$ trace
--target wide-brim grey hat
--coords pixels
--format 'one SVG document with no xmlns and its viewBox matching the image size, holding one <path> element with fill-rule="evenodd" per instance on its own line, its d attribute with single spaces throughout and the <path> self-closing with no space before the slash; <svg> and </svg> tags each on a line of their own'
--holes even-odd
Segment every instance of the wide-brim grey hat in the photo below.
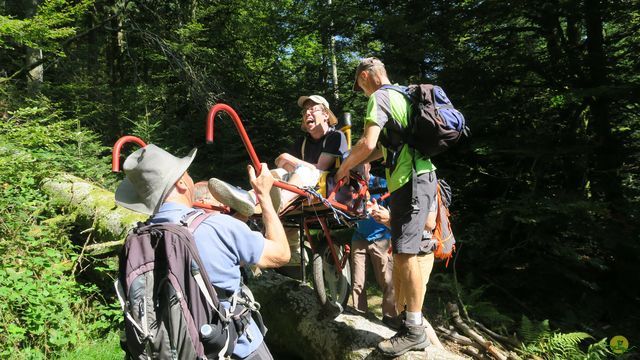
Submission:
<svg viewBox="0 0 640 360">
<path fill-rule="evenodd" d="M 311 95 L 309 96 L 300 96 L 297 101 L 298 106 L 302 108 L 304 107 L 304 103 L 309 100 L 313 102 L 318 104 L 322 104 L 326 109 L 328 113 L 329 117 L 328 122 L 330 126 L 335 126 L 338 122 L 336 117 L 330 108 L 328 101 L 323 97 L 319 95 Z"/>
<path fill-rule="evenodd" d="M 197 149 L 193 148 L 186 157 L 178 158 L 151 143 L 145 147 L 139 149 L 127 157 L 123 165 L 123 170 L 126 176 L 115 192 L 116 203 L 130 210 L 150 215 L 155 214 L 172 187 L 187 170 L 195 157 Z"/>
</svg>

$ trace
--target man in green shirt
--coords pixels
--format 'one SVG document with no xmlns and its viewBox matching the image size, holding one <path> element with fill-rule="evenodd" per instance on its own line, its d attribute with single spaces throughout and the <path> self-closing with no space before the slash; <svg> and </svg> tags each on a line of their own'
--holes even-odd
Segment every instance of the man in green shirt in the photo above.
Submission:
<svg viewBox="0 0 640 360">
<path fill-rule="evenodd" d="M 382 132 L 391 138 L 407 126 L 411 111 L 411 103 L 399 92 L 387 87 L 390 83 L 383 63 L 378 58 L 364 58 L 358 66 L 355 75 L 354 91 L 362 91 L 369 98 L 364 123 L 364 135 L 352 149 L 350 154 L 337 171 L 336 181 L 348 176 L 350 170 L 359 164 L 383 158 L 388 167 L 386 173 L 388 187 L 391 194 L 390 201 L 392 244 L 395 267 L 393 276 L 408 288 L 407 299 L 406 319 L 400 329 L 393 337 L 378 344 L 379 351 L 389 356 L 398 356 L 410 350 L 422 350 L 429 345 L 422 322 L 422 306 L 425 294 L 421 291 L 423 282 L 417 257 L 428 212 L 435 200 L 436 188 L 435 168 L 429 158 L 424 157 L 417 151 L 404 144 L 395 149 L 387 148 L 377 143 Z"/>
</svg>

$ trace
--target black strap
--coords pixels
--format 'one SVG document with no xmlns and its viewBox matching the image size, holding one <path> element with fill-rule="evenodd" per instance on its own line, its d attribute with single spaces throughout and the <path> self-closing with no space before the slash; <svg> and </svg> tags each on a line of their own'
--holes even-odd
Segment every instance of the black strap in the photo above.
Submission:
<svg viewBox="0 0 640 360">
<path fill-rule="evenodd" d="M 234 291 L 228 290 L 212 285 L 217 294 L 220 301 L 226 301 L 234 295 Z"/>
</svg>

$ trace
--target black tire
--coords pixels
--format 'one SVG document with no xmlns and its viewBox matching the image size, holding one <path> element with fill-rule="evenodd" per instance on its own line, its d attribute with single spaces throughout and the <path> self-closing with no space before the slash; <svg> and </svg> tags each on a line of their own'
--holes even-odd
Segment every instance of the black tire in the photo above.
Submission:
<svg viewBox="0 0 640 360">
<path fill-rule="evenodd" d="M 329 306 L 343 310 L 347 303 L 350 295 L 351 285 L 351 275 L 350 262 L 348 259 L 340 274 L 336 274 L 336 269 L 331 252 L 327 244 L 322 244 L 316 253 L 313 254 L 313 282 L 316 295 L 320 303 L 324 306 Z M 334 244 L 339 258 L 344 253 L 345 249 L 344 245 L 340 245 Z"/>
</svg>

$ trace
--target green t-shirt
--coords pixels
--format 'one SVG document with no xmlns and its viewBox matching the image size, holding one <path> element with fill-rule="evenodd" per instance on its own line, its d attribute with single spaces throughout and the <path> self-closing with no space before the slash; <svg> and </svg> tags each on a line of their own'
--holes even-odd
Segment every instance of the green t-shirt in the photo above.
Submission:
<svg viewBox="0 0 640 360">
<path fill-rule="evenodd" d="M 380 88 L 369 97 L 365 118 L 364 121 L 365 125 L 372 123 L 382 128 L 382 131 L 387 132 L 386 123 L 392 121 L 387 126 L 390 130 L 406 128 L 411 111 L 411 107 L 409 102 L 405 96 L 394 90 Z M 403 145 L 398 156 L 396 166 L 392 173 L 387 168 L 386 175 L 389 191 L 393 192 L 411 180 L 413 164 L 412 155 L 415 161 L 415 167 L 418 174 L 434 171 L 435 167 L 432 163 L 429 158 L 423 156 L 418 152 L 410 148 L 406 145 Z M 389 152 L 386 148 L 382 147 L 384 159 L 387 160 Z"/>
</svg>

